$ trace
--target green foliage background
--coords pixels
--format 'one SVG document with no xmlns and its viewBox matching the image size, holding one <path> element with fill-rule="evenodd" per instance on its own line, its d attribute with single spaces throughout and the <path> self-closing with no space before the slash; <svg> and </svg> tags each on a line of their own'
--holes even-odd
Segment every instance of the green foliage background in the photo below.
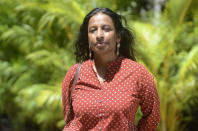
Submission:
<svg viewBox="0 0 198 131">
<path fill-rule="evenodd" d="M 197 125 L 198 107 L 198 36 L 198 2 L 195 0 L 171 0 L 167 1 L 162 11 L 157 13 L 153 8 L 144 8 L 149 4 L 147 0 L 109 0 L 107 1 L 97 0 L 6 0 L 1 0 L 0 3 L 0 127 L 3 128 L 2 120 L 6 119 L 8 121 L 10 130 L 29 130 L 31 129 L 45 131 L 57 131 L 62 129 L 64 125 L 61 102 L 61 84 L 67 70 L 71 66 L 75 63 L 74 54 L 74 42 L 78 33 L 79 27 L 85 15 L 92 9 L 96 7 L 107 7 L 123 15 L 127 18 L 129 27 L 133 29 L 136 37 L 136 54 L 138 61 L 146 66 L 155 77 L 156 83 L 160 98 L 161 110 L 161 121 L 158 130 L 163 131 L 193 130 L 193 125 Z M 142 114 L 138 112 L 136 123 Z M 146 9 L 142 15 L 142 8 Z"/>
</svg>

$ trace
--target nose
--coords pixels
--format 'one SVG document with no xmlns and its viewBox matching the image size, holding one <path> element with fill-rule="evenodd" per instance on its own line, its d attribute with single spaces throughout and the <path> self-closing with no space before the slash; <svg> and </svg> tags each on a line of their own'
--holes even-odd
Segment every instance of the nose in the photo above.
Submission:
<svg viewBox="0 0 198 131">
<path fill-rule="evenodd" d="M 100 29 L 98 29 L 96 38 L 98 42 L 99 41 L 103 41 L 104 37 L 104 34 L 102 30 Z"/>
</svg>

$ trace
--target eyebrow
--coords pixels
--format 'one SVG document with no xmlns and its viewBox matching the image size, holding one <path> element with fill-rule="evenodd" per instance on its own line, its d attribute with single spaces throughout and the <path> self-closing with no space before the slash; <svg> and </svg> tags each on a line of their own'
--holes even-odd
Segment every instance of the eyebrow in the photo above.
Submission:
<svg viewBox="0 0 198 131">
<path fill-rule="evenodd" d="M 91 26 L 87 29 L 95 28 L 98 26 L 94 25 L 92 26 Z M 107 26 L 112 28 L 111 25 L 104 24 L 103 26 L 102 24 L 102 28 L 104 26 Z"/>
</svg>

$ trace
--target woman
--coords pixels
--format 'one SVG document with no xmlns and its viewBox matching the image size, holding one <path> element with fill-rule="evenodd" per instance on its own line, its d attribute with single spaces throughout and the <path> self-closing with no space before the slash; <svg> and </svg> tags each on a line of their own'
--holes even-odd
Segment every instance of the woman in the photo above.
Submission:
<svg viewBox="0 0 198 131">
<path fill-rule="evenodd" d="M 69 115 L 69 123 L 65 126 L 64 131 L 93 131 L 97 130 L 108 131 L 152 131 L 156 129 L 160 120 L 160 113 L 159 100 L 152 75 L 148 72 L 144 66 L 135 62 L 135 58 L 132 49 L 134 42 L 132 34 L 122 24 L 122 17 L 109 9 L 105 8 L 96 8 L 86 15 L 81 26 L 79 35 L 76 44 L 76 58 L 77 62 L 82 62 L 79 76 L 75 85 L 75 88 L 72 92 L 72 103 L 71 112 Z M 62 94 L 63 109 L 65 121 L 70 105 L 69 100 L 71 92 L 71 88 L 78 65 L 78 63 L 69 69 L 63 81 Z M 136 111 L 140 105 L 143 116 L 136 126 L 134 122 Z"/>
</svg>

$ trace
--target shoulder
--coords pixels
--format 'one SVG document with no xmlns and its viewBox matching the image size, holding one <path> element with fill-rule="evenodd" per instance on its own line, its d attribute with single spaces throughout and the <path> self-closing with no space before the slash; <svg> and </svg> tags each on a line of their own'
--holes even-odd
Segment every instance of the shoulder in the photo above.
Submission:
<svg viewBox="0 0 198 131">
<path fill-rule="evenodd" d="M 74 75 L 76 71 L 79 64 L 74 64 L 76 65 L 71 66 L 68 70 L 66 74 L 67 75 Z"/>
<path fill-rule="evenodd" d="M 147 71 L 146 67 L 143 65 L 137 62 L 127 58 L 124 58 L 122 63 L 123 67 L 128 69 L 132 71 L 141 72 L 139 73 L 146 71 Z"/>
<path fill-rule="evenodd" d="M 139 75 L 137 76 L 143 77 L 147 76 L 148 77 L 152 77 L 152 75 L 145 66 L 137 62 L 127 58 L 124 58 L 123 62 L 122 63 L 123 66 L 122 67 L 129 72 L 135 73 Z"/>
<path fill-rule="evenodd" d="M 76 72 L 79 65 L 80 64 L 81 64 L 81 71 L 83 67 L 84 68 L 86 69 L 90 64 L 90 60 L 87 60 L 83 62 L 82 63 L 78 63 L 74 65 L 69 68 L 66 74 L 66 76 L 69 75 L 70 76 L 74 76 Z"/>
<path fill-rule="evenodd" d="M 78 65 L 79 64 L 74 64 L 76 65 L 71 66 L 67 71 L 63 80 L 63 84 L 68 83 L 71 81 L 73 80 L 71 79 L 73 79 L 77 69 Z"/>
<path fill-rule="evenodd" d="M 67 90 L 70 88 L 74 78 L 76 72 L 79 64 L 74 64 L 76 65 L 71 66 L 68 70 L 62 82 L 62 89 L 64 93 L 66 89 Z"/>
<path fill-rule="evenodd" d="M 91 60 L 87 60 L 81 63 L 81 64 L 83 68 L 88 68 L 92 62 Z"/>
</svg>

